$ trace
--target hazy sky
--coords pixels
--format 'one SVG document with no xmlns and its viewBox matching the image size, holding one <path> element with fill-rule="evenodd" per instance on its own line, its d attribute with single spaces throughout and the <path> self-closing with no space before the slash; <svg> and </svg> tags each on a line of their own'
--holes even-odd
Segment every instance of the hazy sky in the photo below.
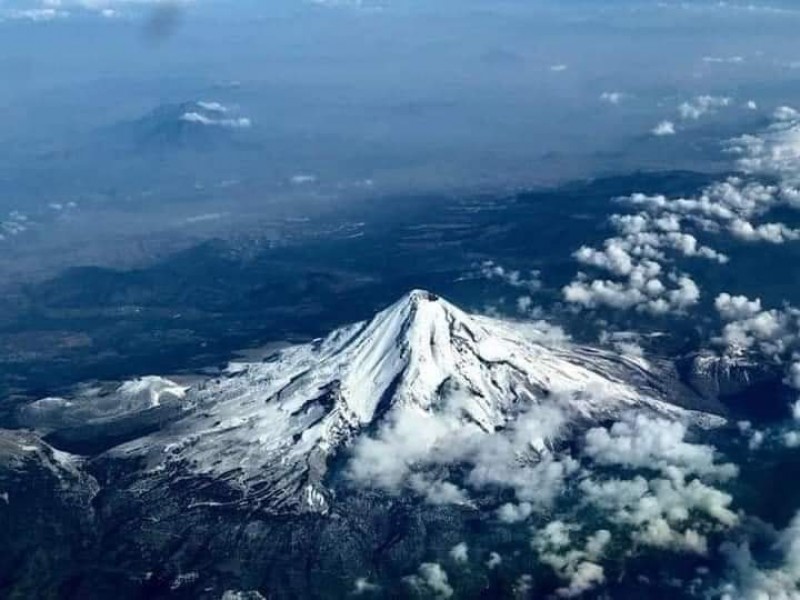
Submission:
<svg viewBox="0 0 800 600">
<path fill-rule="evenodd" d="M 800 11 L 774 4 L 699 2 L 586 2 L 343 0 L 282 0 L 267 3 L 199 0 L 178 5 L 143 1 L 53 0 L 18 2 L 0 1 L 0 78 L 0 132 L 17 149 L 28 144 L 70 143 L 92 130 L 139 117 L 162 104 L 201 100 L 235 103 L 252 122 L 254 139 L 280 144 L 287 156 L 295 155 L 298 170 L 325 171 L 328 176 L 386 178 L 387 184 L 455 185 L 470 178 L 492 184 L 559 180 L 604 171 L 713 159 L 706 151 L 720 128 L 747 129 L 754 118 L 792 100 L 800 68 L 800 51 L 794 42 Z M 679 105 L 705 95 L 730 98 L 723 110 L 714 107 L 695 118 L 680 118 Z M 674 136 L 651 136 L 658 123 L 682 121 Z M 680 145 L 670 137 L 694 139 Z M 743 110 L 751 100 L 758 108 Z"/>
<path fill-rule="evenodd" d="M 534 1 L 512 0 L 273 0 L 269 2 L 208 0 L 171 4 L 141 0 L 0 0 L 0 189 L 0 215 L 20 211 L 36 221 L 52 204 L 110 208 L 123 199 L 137 207 L 137 218 L 163 221 L 165 207 L 200 190 L 218 190 L 192 209 L 196 213 L 236 212 L 234 201 L 261 202 L 297 188 L 341 197 L 450 190 L 494 192 L 639 169 L 723 171 L 735 164 L 723 150 L 724 140 L 765 127 L 778 106 L 792 105 L 800 89 L 800 49 L 796 43 L 800 6 L 775 2 Z M 225 110 L 215 116 L 196 108 L 197 102 Z M 104 221 L 99 217 L 89 221 L 99 229 Z"/>
</svg>

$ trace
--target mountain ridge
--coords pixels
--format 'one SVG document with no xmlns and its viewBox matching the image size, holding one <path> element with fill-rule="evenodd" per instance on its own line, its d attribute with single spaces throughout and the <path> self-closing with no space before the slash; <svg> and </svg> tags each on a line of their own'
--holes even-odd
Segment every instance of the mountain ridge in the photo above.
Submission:
<svg viewBox="0 0 800 600">
<path fill-rule="evenodd" d="M 187 391 L 187 414 L 163 430 L 111 449 L 101 460 L 143 460 L 143 478 L 173 477 L 222 482 L 235 492 L 239 503 L 272 513 L 329 512 L 333 495 L 326 483 L 330 461 L 359 438 L 388 424 L 404 409 L 433 415 L 454 409 L 463 423 L 473 425 L 486 435 L 506 427 L 531 406 L 552 402 L 576 421 L 599 421 L 634 408 L 678 418 L 707 418 L 671 404 L 669 385 L 662 385 L 663 373 L 646 360 L 570 343 L 561 332 L 544 324 L 527 324 L 468 314 L 432 292 L 414 289 L 372 319 L 335 330 L 325 338 L 283 350 L 259 363 L 233 362 L 223 376 Z M 531 441 L 542 446 L 546 440 Z"/>
</svg>

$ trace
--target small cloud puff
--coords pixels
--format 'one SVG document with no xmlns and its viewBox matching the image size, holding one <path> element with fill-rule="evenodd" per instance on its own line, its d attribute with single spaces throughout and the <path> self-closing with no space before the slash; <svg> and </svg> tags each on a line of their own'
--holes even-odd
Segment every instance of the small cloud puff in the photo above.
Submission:
<svg viewBox="0 0 800 600">
<path fill-rule="evenodd" d="M 659 137 L 672 136 L 676 134 L 676 129 L 674 123 L 668 120 L 665 120 L 658 123 L 651 131 L 654 136 Z"/>
<path fill-rule="evenodd" d="M 233 118 L 213 118 L 194 111 L 190 111 L 181 115 L 180 120 L 186 122 L 198 124 L 206 126 L 216 126 L 235 129 L 243 129 L 250 128 L 252 124 L 251 120 L 245 117 Z"/>
<path fill-rule="evenodd" d="M 703 62 L 709 64 L 739 64 L 744 62 L 744 57 L 736 55 L 738 56 L 718 57 L 720 56 L 704 56 L 702 59 Z"/>
<path fill-rule="evenodd" d="M 404 579 L 407 584 L 421 592 L 426 592 L 437 598 L 449 598 L 453 596 L 454 591 L 449 582 L 447 573 L 444 570 L 438 563 L 422 563 L 419 567 L 417 574 L 408 576 Z"/>
<path fill-rule="evenodd" d="M 561 597 L 576 597 L 604 583 L 606 579 L 604 569 L 596 561 L 601 558 L 611 537 L 610 531 L 600 530 L 587 537 L 583 549 L 577 549 L 572 546 L 572 536 L 581 528 L 577 525 L 556 520 L 549 523 L 543 528 L 535 531 L 531 544 L 540 561 L 552 568 L 559 577 L 567 582 L 567 585 L 557 590 L 557 595 Z"/>
<path fill-rule="evenodd" d="M 727 557 L 731 571 L 731 581 L 722 586 L 719 597 L 726 600 L 797 599 L 800 583 L 800 513 L 797 513 L 786 529 L 778 533 L 771 547 L 779 556 L 778 563 L 767 566 L 760 566 L 753 556 L 749 544 L 745 543 L 739 545 L 727 543 L 722 546 L 722 551 Z"/>
<path fill-rule="evenodd" d="M 625 97 L 624 93 L 616 91 L 611 92 L 603 92 L 600 96 L 600 100 L 607 103 L 615 105 L 620 103 Z"/>
<path fill-rule="evenodd" d="M 449 554 L 452 559 L 456 562 L 461 563 L 467 563 L 469 559 L 468 550 L 468 546 L 465 542 L 461 542 L 450 549 Z"/>
<path fill-rule="evenodd" d="M 358 596 L 368 594 L 373 594 L 377 592 L 382 588 L 376 584 L 372 583 L 366 578 L 357 578 L 354 584 L 353 594 Z"/>
<path fill-rule="evenodd" d="M 731 98 L 725 97 L 705 95 L 695 97 L 692 101 L 682 103 L 677 109 L 682 119 L 687 120 L 697 120 L 706 115 L 712 113 L 721 108 L 729 106 L 732 102 Z"/>
</svg>

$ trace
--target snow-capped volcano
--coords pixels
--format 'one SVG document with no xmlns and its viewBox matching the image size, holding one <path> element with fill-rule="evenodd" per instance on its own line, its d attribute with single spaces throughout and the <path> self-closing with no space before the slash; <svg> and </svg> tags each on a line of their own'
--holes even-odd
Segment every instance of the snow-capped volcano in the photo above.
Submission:
<svg viewBox="0 0 800 600">
<path fill-rule="evenodd" d="M 426 291 L 414 290 L 368 321 L 340 328 L 321 340 L 288 348 L 261 362 L 231 364 L 226 375 L 187 391 L 188 414 L 167 429 L 112 450 L 110 457 L 147 457 L 148 472 L 155 477 L 178 470 L 202 478 L 222 480 L 241 493 L 243 500 L 273 512 L 328 509 L 328 492 L 323 482 L 331 456 L 361 435 L 375 431 L 401 409 L 436 413 L 458 401 L 458 418 L 488 434 L 509 424 L 520 413 L 537 403 L 555 402 L 575 420 L 608 417 L 633 406 L 679 417 L 684 411 L 669 403 L 669 386 L 662 386 L 657 370 L 641 358 L 623 356 L 572 344 L 549 327 L 506 321 L 468 314 L 441 298 Z"/>
</svg>

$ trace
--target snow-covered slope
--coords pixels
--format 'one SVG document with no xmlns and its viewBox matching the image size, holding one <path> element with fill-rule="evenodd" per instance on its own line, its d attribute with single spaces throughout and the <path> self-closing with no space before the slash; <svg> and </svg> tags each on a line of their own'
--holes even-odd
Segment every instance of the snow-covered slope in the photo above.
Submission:
<svg viewBox="0 0 800 600">
<path fill-rule="evenodd" d="M 645 360 L 572 345 L 546 328 L 467 314 L 438 296 L 417 289 L 368 321 L 339 329 L 326 338 L 310 344 L 291 347 L 260 363 L 233 363 L 225 376 L 189 390 L 184 401 L 195 405 L 188 415 L 165 430 L 112 450 L 111 458 L 146 457 L 146 468 L 154 478 L 177 472 L 223 481 L 239 491 L 247 502 L 273 512 L 326 511 L 330 499 L 323 481 L 331 456 L 361 433 L 373 431 L 400 409 L 438 412 L 458 394 L 460 418 L 488 433 L 503 427 L 533 403 L 558 402 L 575 420 L 607 417 L 634 406 L 680 417 L 685 412 L 668 402 L 669 390 L 661 388 L 657 373 Z"/>
<path fill-rule="evenodd" d="M 74 398 L 47 397 L 27 404 L 19 410 L 18 419 L 22 425 L 33 428 L 41 432 L 47 432 L 67 427 L 84 426 L 94 423 L 106 424 L 115 421 L 138 418 L 144 413 L 165 405 L 180 403 L 185 395 L 187 388 L 165 378 L 154 376 L 147 376 L 125 382 L 109 391 L 99 387 L 83 387 Z"/>
<path fill-rule="evenodd" d="M 709 398 L 717 398 L 739 394 L 751 387 L 765 382 L 779 380 L 783 377 L 780 367 L 763 360 L 759 361 L 746 354 L 733 355 L 710 352 L 706 351 L 686 358 L 679 366 L 685 371 L 687 382 L 703 396 Z"/>
</svg>

